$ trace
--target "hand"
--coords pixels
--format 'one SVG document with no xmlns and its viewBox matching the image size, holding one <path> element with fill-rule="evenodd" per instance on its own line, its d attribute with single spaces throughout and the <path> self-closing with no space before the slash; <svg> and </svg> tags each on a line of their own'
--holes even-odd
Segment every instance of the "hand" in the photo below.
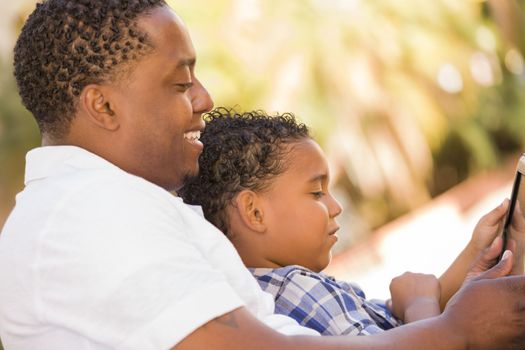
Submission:
<svg viewBox="0 0 525 350">
<path fill-rule="evenodd" d="M 438 280 L 434 275 L 406 272 L 403 274 L 393 279 L 390 284 L 391 300 L 387 304 L 393 315 L 407 323 L 426 318 L 438 315 L 440 312 L 439 304 L 440 294 L 440 285 Z"/>
<path fill-rule="evenodd" d="M 503 248 L 503 241 L 502 237 L 498 236 L 494 240 L 490 246 L 486 248 L 481 252 L 473 263 L 468 272 L 466 276 L 465 281 L 471 280 L 479 276 L 488 270 L 496 264 L 501 251 Z M 508 256 L 509 252 L 514 252 L 516 244 L 514 240 L 509 239 L 507 243 L 506 251 L 503 256 Z"/>
<path fill-rule="evenodd" d="M 525 276 L 519 276 L 501 277 L 509 274 L 512 268 L 513 260 L 513 252 L 507 251 L 501 262 L 486 272 L 477 275 L 472 274 L 457 294 L 453 296 L 447 305 L 441 318 L 445 327 L 449 327 L 450 331 L 458 336 L 465 343 L 465 348 L 474 349 L 500 350 L 505 349 L 523 349 L 525 342 Z"/>
<path fill-rule="evenodd" d="M 509 206 L 509 200 L 505 199 L 501 204 L 482 217 L 478 222 L 474 229 L 469 245 L 473 250 L 474 256 L 475 256 L 489 246 L 494 240 L 496 236 L 500 233 L 504 218 Z"/>
<path fill-rule="evenodd" d="M 450 266 L 440 278 L 441 290 L 440 305 L 443 310 L 449 300 L 458 290 L 463 284 L 467 274 L 472 265 L 479 257 L 482 252 L 488 248 L 501 231 L 504 218 L 509 206 L 509 202 L 506 198 L 499 206 L 492 210 L 481 218 L 475 228 L 470 241 L 467 245 Z M 483 269 L 478 270 L 480 273 L 486 270 L 493 265 L 488 265 Z M 497 263 L 494 260 L 493 264 Z"/>
</svg>

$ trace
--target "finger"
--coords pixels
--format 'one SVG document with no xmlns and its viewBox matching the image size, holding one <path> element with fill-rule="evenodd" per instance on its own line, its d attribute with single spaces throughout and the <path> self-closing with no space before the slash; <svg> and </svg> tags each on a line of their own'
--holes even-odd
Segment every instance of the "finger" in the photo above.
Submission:
<svg viewBox="0 0 525 350">
<path fill-rule="evenodd" d="M 505 249 L 513 252 L 513 254 L 516 254 L 516 250 L 517 244 L 515 240 L 511 238 L 510 237 L 507 241 Z"/>
<path fill-rule="evenodd" d="M 492 260 L 496 258 L 500 255 L 503 248 L 503 240 L 501 236 L 497 236 L 493 241 L 491 245 L 487 248 L 483 254 L 483 259 L 486 260 Z"/>
<path fill-rule="evenodd" d="M 495 278 L 502 277 L 509 275 L 512 269 L 513 265 L 513 254 L 510 250 L 506 250 L 503 255 L 501 261 L 493 267 L 487 271 L 481 274 L 476 278 L 477 280 L 486 279 L 491 279 Z"/>
<path fill-rule="evenodd" d="M 482 272 L 486 270 L 495 265 L 498 259 L 502 253 L 503 247 L 503 240 L 501 236 L 497 236 L 489 247 L 485 249 L 479 260 L 476 264 L 479 268 L 479 272 Z"/>
<path fill-rule="evenodd" d="M 486 271 L 492 267 L 497 263 L 499 257 L 502 252 L 503 247 L 503 239 L 499 236 L 493 240 L 491 245 L 487 248 L 485 248 L 481 254 L 480 253 L 470 269 L 469 273 L 471 278 L 477 276 L 481 273 Z"/>
<path fill-rule="evenodd" d="M 519 231 L 525 231 L 525 218 L 523 215 L 519 201 L 516 201 L 514 208 L 511 225 L 512 228 Z"/>
<path fill-rule="evenodd" d="M 501 204 L 486 214 L 480 219 L 479 223 L 486 225 L 490 225 L 491 226 L 499 224 L 499 223 L 505 214 L 508 208 L 509 204 L 509 201 L 506 197 Z"/>
</svg>

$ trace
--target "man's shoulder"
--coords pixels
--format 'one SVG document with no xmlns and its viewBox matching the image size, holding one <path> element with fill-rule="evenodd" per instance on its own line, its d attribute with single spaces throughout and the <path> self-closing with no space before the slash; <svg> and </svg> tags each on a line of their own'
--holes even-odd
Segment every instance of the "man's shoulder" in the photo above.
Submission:
<svg viewBox="0 0 525 350">
<path fill-rule="evenodd" d="M 149 201 L 172 202 L 178 200 L 170 192 L 138 176 L 128 173 L 123 170 L 104 160 L 98 159 L 93 155 L 78 154 L 56 165 L 56 170 L 50 171 L 43 170 L 41 177 L 36 176 L 25 184 L 29 192 L 33 190 L 41 194 L 52 193 L 55 200 L 61 198 L 65 201 L 73 201 L 80 196 L 87 201 L 92 197 L 104 197 L 104 201 L 100 205 L 121 203 L 131 205 Z"/>
<path fill-rule="evenodd" d="M 50 188 L 57 191 L 57 195 L 64 193 L 75 192 L 87 187 L 94 187 L 92 191 L 121 192 L 133 192 L 169 198 L 170 193 L 156 185 L 142 178 L 125 171 L 98 155 L 76 146 L 48 146 L 34 149 L 29 152 L 26 157 L 26 187 L 32 187 L 45 189 Z"/>
<path fill-rule="evenodd" d="M 166 190 L 140 177 L 128 173 L 99 157 L 81 149 L 68 147 L 60 149 L 55 148 L 39 150 L 29 158 L 26 173 L 26 187 L 17 197 L 17 203 L 12 215 L 13 219 L 17 218 L 30 217 L 39 222 L 42 228 L 47 227 L 51 228 L 66 223 L 73 223 L 77 226 L 92 227 L 99 220 L 109 223 L 136 225 L 145 220 L 150 221 L 159 220 L 170 223 L 171 225 L 180 224 L 182 201 Z"/>
</svg>

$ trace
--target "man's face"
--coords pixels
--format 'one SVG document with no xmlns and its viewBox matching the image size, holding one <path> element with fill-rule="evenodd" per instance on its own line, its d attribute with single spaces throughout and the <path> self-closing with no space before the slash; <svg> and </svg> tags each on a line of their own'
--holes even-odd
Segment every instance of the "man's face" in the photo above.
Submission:
<svg viewBox="0 0 525 350">
<path fill-rule="evenodd" d="M 213 107 L 213 103 L 208 93 L 195 76 L 195 53 L 190 37 L 180 18 L 168 7 L 154 9 L 150 14 L 139 19 L 139 27 L 147 33 L 155 49 L 135 63 L 130 76 L 122 79 L 116 86 L 116 96 L 121 124 L 117 134 L 120 154 L 124 156 L 119 165 L 125 170 L 169 190 L 175 190 L 181 187 L 185 177 L 198 174 L 198 158 L 204 145 L 197 139 L 205 125 L 201 115 Z"/>
</svg>

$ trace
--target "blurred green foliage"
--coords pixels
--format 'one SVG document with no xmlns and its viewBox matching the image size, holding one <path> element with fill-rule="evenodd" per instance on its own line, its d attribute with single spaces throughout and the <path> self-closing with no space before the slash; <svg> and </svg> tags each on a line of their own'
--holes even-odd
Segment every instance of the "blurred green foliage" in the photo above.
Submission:
<svg viewBox="0 0 525 350">
<path fill-rule="evenodd" d="M 0 77 L 0 198 L 2 198 L 0 206 L 0 224 L 2 224 L 5 216 L 12 207 L 15 193 L 21 190 L 23 185 L 24 158 L 28 149 L 38 146 L 40 142 L 39 133 L 34 120 L 29 112 L 21 106 L 14 80 L 11 74 L 2 74 Z M 0 68 L 2 73 L 8 72 L 12 69 L 4 62 L 0 62 Z"/>
<path fill-rule="evenodd" d="M 236 106 L 240 109 L 262 108 L 269 111 L 294 112 L 313 129 L 316 138 L 326 151 L 332 165 L 334 190 L 346 209 L 341 219 L 345 236 L 354 241 L 366 237 L 372 229 L 418 206 L 472 175 L 499 166 L 504 159 L 524 148 L 525 75 L 524 70 L 525 24 L 522 1 L 471 1 L 323 0 L 282 1 L 278 0 L 174 0 L 170 2 L 188 25 L 198 53 L 197 73 L 213 95 L 217 106 Z M 0 70 L 0 222 L 14 203 L 14 194 L 23 187 L 23 154 L 39 142 L 36 124 L 21 105 L 13 82 L 10 59 L 6 60 Z M 32 8 L 34 1 L 27 1 L 31 7 L 19 10 L 18 16 L 25 16 Z M 19 29 L 21 21 L 13 19 L 14 33 Z"/>
</svg>

